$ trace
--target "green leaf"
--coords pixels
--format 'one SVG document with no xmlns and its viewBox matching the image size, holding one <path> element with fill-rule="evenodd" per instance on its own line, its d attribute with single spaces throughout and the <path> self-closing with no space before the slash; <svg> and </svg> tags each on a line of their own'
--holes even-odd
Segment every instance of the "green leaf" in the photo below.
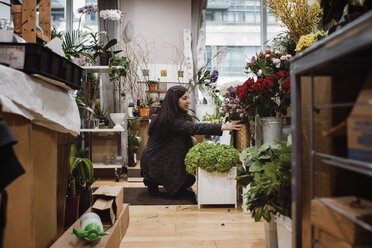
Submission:
<svg viewBox="0 0 372 248">
<path fill-rule="evenodd" d="M 256 162 L 251 163 L 249 167 L 249 172 L 259 172 L 263 170 L 263 168 L 261 164 L 259 162 L 255 161 Z"/>
</svg>

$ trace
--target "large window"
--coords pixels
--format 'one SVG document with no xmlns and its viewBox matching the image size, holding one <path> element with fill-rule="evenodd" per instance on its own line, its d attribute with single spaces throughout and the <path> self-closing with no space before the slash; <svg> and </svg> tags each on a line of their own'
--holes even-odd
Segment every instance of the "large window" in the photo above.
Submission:
<svg viewBox="0 0 372 248">
<path fill-rule="evenodd" d="M 214 22 L 237 23 L 253 23 L 257 24 L 260 23 L 260 16 L 261 8 L 260 1 L 258 0 L 208 0 L 208 6 L 206 12 L 206 18 L 207 22 Z M 268 12 L 268 23 L 275 23 L 275 20 L 272 15 Z"/>
<path fill-rule="evenodd" d="M 245 77 L 244 69 L 246 62 L 260 50 L 260 46 L 228 46 L 228 52 L 225 59 L 219 67 L 219 75 L 222 77 Z M 206 63 L 211 60 L 212 56 L 212 46 L 206 46 L 205 61 Z M 207 69 L 211 71 L 211 63 L 209 63 Z M 222 46 L 217 46 L 217 51 L 221 50 Z"/>
</svg>

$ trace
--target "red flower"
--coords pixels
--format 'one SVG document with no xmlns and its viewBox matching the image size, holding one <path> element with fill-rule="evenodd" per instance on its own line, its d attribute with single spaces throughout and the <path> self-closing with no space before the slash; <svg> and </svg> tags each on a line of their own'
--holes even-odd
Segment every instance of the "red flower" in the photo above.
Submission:
<svg viewBox="0 0 372 248">
<path fill-rule="evenodd" d="M 260 82 L 256 82 L 252 87 L 253 90 L 257 92 L 259 92 L 261 90 L 262 86 Z"/>
<path fill-rule="evenodd" d="M 242 85 L 237 87 L 236 92 L 240 100 L 243 100 L 248 97 L 248 88 L 246 84 L 244 84 Z"/>
<path fill-rule="evenodd" d="M 284 81 L 281 85 L 282 90 L 286 91 L 290 91 L 290 77 L 288 77 L 285 82 Z"/>
<path fill-rule="evenodd" d="M 245 82 L 244 84 L 249 84 L 247 85 L 251 86 L 255 83 L 253 78 L 248 78 Z"/>
<path fill-rule="evenodd" d="M 269 90 L 273 88 L 274 84 L 275 83 L 271 80 L 269 79 L 271 78 L 265 78 L 263 81 L 262 85 L 264 89 Z"/>
<path fill-rule="evenodd" d="M 279 70 L 281 71 L 277 72 L 277 75 L 281 78 L 285 78 L 287 74 L 287 72 L 283 70 Z"/>
</svg>

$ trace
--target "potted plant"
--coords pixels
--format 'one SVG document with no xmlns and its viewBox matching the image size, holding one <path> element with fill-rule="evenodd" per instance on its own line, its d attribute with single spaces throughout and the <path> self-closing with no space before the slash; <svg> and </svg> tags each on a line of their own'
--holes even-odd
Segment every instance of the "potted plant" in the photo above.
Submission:
<svg viewBox="0 0 372 248">
<path fill-rule="evenodd" d="M 121 52 L 121 50 L 111 51 L 112 47 L 117 44 L 117 40 L 116 39 L 112 39 L 107 42 L 106 45 L 104 45 L 98 35 L 105 34 L 105 32 L 95 32 L 93 33 L 89 33 L 91 38 L 90 43 L 87 47 L 87 50 L 92 52 L 94 60 L 96 61 L 99 56 L 100 60 L 100 64 L 103 65 L 108 65 L 110 57 L 112 56 L 112 53 L 116 54 L 120 52 Z"/>
<path fill-rule="evenodd" d="M 158 83 L 158 81 L 153 80 L 149 80 L 148 79 L 147 84 L 149 88 L 150 93 L 152 91 L 156 91 Z"/>
<path fill-rule="evenodd" d="M 198 171 L 197 175 L 198 187 L 198 208 L 202 204 L 233 204 L 237 207 L 236 186 L 236 182 L 234 179 L 236 175 L 236 166 L 239 162 L 239 151 L 226 145 L 216 145 L 205 142 L 202 142 L 191 148 L 187 154 L 185 159 L 186 171 L 190 174 L 195 174 L 196 168 Z"/>
<path fill-rule="evenodd" d="M 109 110 L 107 107 L 107 109 L 103 106 L 101 107 L 100 105 L 96 105 L 94 113 L 94 118 L 98 118 L 99 120 L 99 125 L 102 126 L 108 126 L 109 124 L 109 120 L 108 118 L 109 114 Z"/>
<path fill-rule="evenodd" d="M 248 148 L 241 153 L 240 157 L 243 162 L 243 166 L 239 166 L 237 180 L 239 185 L 252 185 L 247 193 L 243 194 L 243 197 L 246 198 L 246 207 L 250 210 L 255 221 L 265 220 L 265 228 L 274 236 L 266 237 L 268 243 L 276 245 L 278 236 L 280 244 L 280 237 L 288 237 L 288 234 L 275 235 L 276 226 L 272 219 L 273 216 L 278 215 L 277 222 L 282 232 L 282 226 L 290 226 L 291 208 L 291 136 L 289 136 L 287 142 L 276 141 L 276 145 L 264 144 L 259 149 L 252 148 Z M 286 244 L 282 247 L 290 247 L 291 245 Z M 284 225 L 283 222 L 288 223 Z"/>
<path fill-rule="evenodd" d="M 71 146 L 69 161 L 70 167 L 69 173 L 68 188 L 67 192 L 68 196 L 66 199 L 65 222 L 64 226 L 67 228 L 76 221 L 76 219 L 90 207 L 92 201 L 91 197 L 91 184 L 94 182 L 93 177 L 94 172 L 92 162 L 87 158 L 85 158 L 88 149 L 84 149 L 80 151 L 76 151 L 76 147 L 73 143 Z"/>
<path fill-rule="evenodd" d="M 138 136 L 139 130 L 134 130 L 136 131 L 129 130 L 128 133 L 128 165 L 129 167 L 133 167 L 136 166 L 136 162 L 135 155 L 136 151 L 138 150 L 142 142 L 142 137 Z M 128 126 L 134 125 L 133 124 L 136 122 L 130 122 L 128 123 L 133 123 Z"/>
<path fill-rule="evenodd" d="M 139 112 L 141 117 L 146 117 L 150 116 L 150 106 L 153 102 L 153 99 L 151 97 L 147 96 L 146 99 L 144 99 L 140 100 L 139 107 Z"/>
<path fill-rule="evenodd" d="M 109 73 L 109 77 L 110 81 L 114 84 L 115 91 L 119 92 L 121 99 L 125 99 L 125 92 L 121 86 L 121 79 L 125 77 L 130 68 L 130 62 L 128 58 L 124 56 L 116 56 L 115 53 L 111 53 L 111 58 L 109 61 L 109 68 L 110 72 Z M 120 109 L 119 107 L 119 111 L 120 113 Z"/>
</svg>

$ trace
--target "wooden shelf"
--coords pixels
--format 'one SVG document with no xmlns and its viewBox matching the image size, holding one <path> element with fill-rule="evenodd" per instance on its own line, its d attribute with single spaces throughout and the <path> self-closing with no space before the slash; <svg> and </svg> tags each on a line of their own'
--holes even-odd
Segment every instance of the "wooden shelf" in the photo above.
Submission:
<svg viewBox="0 0 372 248">
<path fill-rule="evenodd" d="M 124 129 L 114 129 L 110 128 L 112 129 L 80 129 L 80 132 L 123 132 L 126 130 Z"/>
<path fill-rule="evenodd" d="M 157 90 L 153 91 L 145 91 L 148 93 L 167 93 L 167 91 L 165 90 Z"/>
<path fill-rule="evenodd" d="M 50 40 L 50 38 L 46 35 L 37 30 L 36 33 L 36 37 L 46 42 L 49 42 Z"/>
</svg>

